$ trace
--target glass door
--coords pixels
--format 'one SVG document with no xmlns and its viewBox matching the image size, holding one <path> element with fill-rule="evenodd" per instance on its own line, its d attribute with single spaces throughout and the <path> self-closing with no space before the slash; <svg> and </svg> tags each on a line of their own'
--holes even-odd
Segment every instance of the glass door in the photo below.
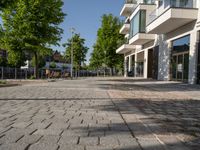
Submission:
<svg viewBox="0 0 200 150">
<path fill-rule="evenodd" d="M 177 58 L 178 59 L 177 62 L 178 63 L 177 66 L 177 80 L 183 80 L 183 55 L 178 55 Z"/>
<path fill-rule="evenodd" d="M 144 66 L 144 62 L 137 62 L 137 76 L 139 77 L 143 77 L 143 72 Z"/>
<path fill-rule="evenodd" d="M 186 82 L 188 81 L 189 65 L 189 53 L 181 53 L 183 54 L 179 54 L 173 55 L 172 60 L 172 76 L 173 80 L 182 81 L 186 81 Z"/>
<path fill-rule="evenodd" d="M 188 81 L 189 67 L 189 53 L 185 53 L 187 54 L 184 54 L 184 58 L 183 69 L 183 79 L 184 81 Z"/>
<path fill-rule="evenodd" d="M 172 79 L 175 80 L 177 79 L 177 56 L 176 55 L 172 57 Z"/>
</svg>

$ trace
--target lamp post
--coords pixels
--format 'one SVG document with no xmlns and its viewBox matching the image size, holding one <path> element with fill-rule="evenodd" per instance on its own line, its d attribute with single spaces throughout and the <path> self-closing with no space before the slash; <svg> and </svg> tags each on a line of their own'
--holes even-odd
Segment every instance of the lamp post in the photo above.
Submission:
<svg viewBox="0 0 200 150">
<path fill-rule="evenodd" d="M 71 48 L 71 79 L 73 79 L 73 38 L 75 30 L 76 29 L 72 28 L 70 30 L 72 35 Z"/>
</svg>

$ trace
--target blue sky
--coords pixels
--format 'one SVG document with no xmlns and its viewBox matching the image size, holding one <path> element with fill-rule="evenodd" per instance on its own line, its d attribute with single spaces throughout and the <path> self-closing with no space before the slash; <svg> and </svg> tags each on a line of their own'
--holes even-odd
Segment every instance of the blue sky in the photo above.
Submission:
<svg viewBox="0 0 200 150">
<path fill-rule="evenodd" d="M 86 40 L 86 46 L 90 48 L 89 52 L 88 53 L 87 58 L 88 60 L 92 51 L 92 45 L 95 43 L 97 31 L 101 24 L 101 16 L 104 14 L 112 13 L 113 15 L 118 16 L 123 5 L 124 1 L 125 0 L 64 0 L 64 4 L 63 11 L 68 14 L 67 15 L 64 22 L 63 22 L 61 26 L 64 30 L 64 34 L 61 36 L 63 37 L 60 43 L 64 43 L 68 40 L 67 39 L 71 37 L 70 28 L 73 27 L 76 29 L 76 33 L 80 33 L 81 37 L 85 38 Z M 64 51 L 64 49 L 62 46 L 60 47 L 54 47 L 55 50 Z"/>
</svg>

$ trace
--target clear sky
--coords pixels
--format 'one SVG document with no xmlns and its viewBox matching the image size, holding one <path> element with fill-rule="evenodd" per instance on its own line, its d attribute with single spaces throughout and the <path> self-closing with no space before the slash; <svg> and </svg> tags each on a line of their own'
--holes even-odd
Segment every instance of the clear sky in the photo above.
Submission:
<svg viewBox="0 0 200 150">
<path fill-rule="evenodd" d="M 92 51 L 92 45 L 95 43 L 97 31 L 101 24 L 101 16 L 104 14 L 112 13 L 113 15 L 118 16 L 123 6 L 124 2 L 124 0 L 64 0 L 64 4 L 63 11 L 68 14 L 65 18 L 65 20 L 61 26 L 64 30 L 64 34 L 62 36 L 61 44 L 67 41 L 67 39 L 71 37 L 70 28 L 73 27 L 76 29 L 76 33 L 80 33 L 81 37 L 85 38 L 86 40 L 86 46 L 90 48 L 89 52 L 88 53 L 87 58 L 88 60 Z M 61 45 L 61 47 L 54 47 L 55 50 L 64 51 L 64 49 Z"/>
</svg>

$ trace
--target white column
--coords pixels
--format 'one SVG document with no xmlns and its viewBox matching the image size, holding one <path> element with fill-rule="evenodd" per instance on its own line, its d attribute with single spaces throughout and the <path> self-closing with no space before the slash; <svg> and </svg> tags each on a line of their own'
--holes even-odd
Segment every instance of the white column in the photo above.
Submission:
<svg viewBox="0 0 200 150">
<path fill-rule="evenodd" d="M 196 31 L 195 31 L 191 33 L 190 38 L 190 44 L 189 59 L 189 84 L 195 84 L 197 80 L 197 55 L 199 35 L 197 34 L 200 34 Z"/>
<path fill-rule="evenodd" d="M 127 77 L 127 68 L 128 70 L 127 65 L 127 56 L 126 58 L 124 54 L 124 77 Z"/>
<path fill-rule="evenodd" d="M 148 78 L 148 50 L 145 50 L 144 53 L 144 78 Z"/>
<path fill-rule="evenodd" d="M 134 73 L 134 77 L 137 77 L 137 53 L 135 53 L 135 62 Z"/>
<path fill-rule="evenodd" d="M 128 67 L 128 71 L 132 71 L 132 56 L 129 56 L 129 62 Z"/>
<path fill-rule="evenodd" d="M 169 74 L 170 70 L 169 72 L 170 66 L 170 50 L 171 52 L 169 44 L 166 40 L 164 36 L 164 35 L 160 36 L 159 37 L 159 51 L 158 66 L 158 80 L 169 80 L 170 75 Z"/>
</svg>

